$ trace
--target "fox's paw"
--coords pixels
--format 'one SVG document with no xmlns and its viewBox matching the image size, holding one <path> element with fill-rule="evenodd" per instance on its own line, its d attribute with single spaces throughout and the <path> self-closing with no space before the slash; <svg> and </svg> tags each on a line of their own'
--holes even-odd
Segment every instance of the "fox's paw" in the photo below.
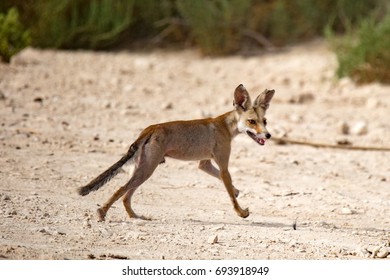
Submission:
<svg viewBox="0 0 390 280">
<path fill-rule="evenodd" d="M 239 214 L 239 216 L 243 218 L 247 218 L 248 217 L 250 213 L 248 208 L 244 208 L 246 209 L 241 210 Z"/>
<path fill-rule="evenodd" d="M 105 221 L 106 211 L 103 210 L 105 209 L 99 208 L 97 209 L 98 221 L 101 222 Z"/>
</svg>

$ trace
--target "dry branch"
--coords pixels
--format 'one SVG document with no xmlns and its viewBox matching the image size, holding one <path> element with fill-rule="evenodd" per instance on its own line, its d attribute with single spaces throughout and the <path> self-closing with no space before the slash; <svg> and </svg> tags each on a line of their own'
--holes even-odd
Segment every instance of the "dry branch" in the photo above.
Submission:
<svg viewBox="0 0 390 280">
<path fill-rule="evenodd" d="M 385 151 L 390 152 L 390 147 L 386 147 L 364 146 L 358 146 L 346 145 L 334 144 L 315 142 L 304 140 L 293 139 L 285 137 L 272 137 L 271 139 L 277 143 L 278 144 L 282 145 L 286 144 L 301 145 L 310 146 L 318 148 L 325 148 L 338 149 L 351 150 L 372 151 Z"/>
</svg>

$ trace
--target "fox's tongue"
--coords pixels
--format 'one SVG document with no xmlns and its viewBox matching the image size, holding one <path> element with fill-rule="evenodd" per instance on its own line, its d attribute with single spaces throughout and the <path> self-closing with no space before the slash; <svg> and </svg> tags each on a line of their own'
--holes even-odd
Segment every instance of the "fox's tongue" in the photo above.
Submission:
<svg viewBox="0 0 390 280">
<path fill-rule="evenodd" d="M 247 131 L 247 133 L 252 139 L 258 143 L 258 144 L 263 145 L 265 144 L 265 139 L 261 138 L 249 131 Z"/>
<path fill-rule="evenodd" d="M 264 145 L 265 144 L 265 140 L 260 138 L 259 137 L 258 142 L 260 145 Z"/>
</svg>

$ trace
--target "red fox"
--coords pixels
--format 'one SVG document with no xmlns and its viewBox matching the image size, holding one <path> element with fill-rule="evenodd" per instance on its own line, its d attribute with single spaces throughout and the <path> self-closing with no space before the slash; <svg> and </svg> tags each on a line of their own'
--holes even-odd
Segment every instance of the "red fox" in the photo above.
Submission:
<svg viewBox="0 0 390 280">
<path fill-rule="evenodd" d="M 135 165 L 132 176 L 129 181 L 115 192 L 103 206 L 98 209 L 99 220 L 104 222 L 107 212 L 114 202 L 123 196 L 123 204 L 130 218 L 144 218 L 135 214 L 131 207 L 131 199 L 136 189 L 152 175 L 157 166 L 165 161 L 165 157 L 176 158 L 174 159 L 199 161 L 199 168 L 210 175 L 222 180 L 231 199 L 234 209 L 240 217 L 245 218 L 249 216 L 248 208 L 242 209 L 237 201 L 239 191 L 233 186 L 231 177 L 228 168 L 232 139 L 240 133 L 246 134 L 261 146 L 272 136 L 266 129 L 267 122 L 265 114 L 274 95 L 275 90 L 266 90 L 259 94 L 252 105 L 250 97 L 244 86 L 240 84 L 234 91 L 233 110 L 217 117 L 196 120 L 180 121 L 175 121 L 152 125 L 143 130 L 137 139 L 130 147 L 126 154 L 117 162 L 84 187 L 79 188 L 79 194 L 83 196 L 99 189 L 118 173 L 121 167 L 132 159 Z M 219 169 L 212 164 L 211 159 L 216 163 Z"/>
</svg>

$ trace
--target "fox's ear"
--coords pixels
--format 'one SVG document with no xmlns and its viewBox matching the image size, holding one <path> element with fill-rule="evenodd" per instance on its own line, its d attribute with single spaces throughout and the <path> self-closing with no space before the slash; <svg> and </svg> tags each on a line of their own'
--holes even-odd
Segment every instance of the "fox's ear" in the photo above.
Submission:
<svg viewBox="0 0 390 280">
<path fill-rule="evenodd" d="M 241 84 L 235 89 L 234 95 L 234 99 L 233 104 L 237 110 L 241 110 L 245 111 L 249 109 L 252 106 L 251 103 L 250 97 L 245 87 Z"/>
<path fill-rule="evenodd" d="M 258 108 L 262 108 L 265 112 L 269 107 L 269 105 L 274 95 L 275 91 L 276 90 L 270 90 L 266 89 L 258 96 L 254 102 L 253 107 Z"/>
</svg>

